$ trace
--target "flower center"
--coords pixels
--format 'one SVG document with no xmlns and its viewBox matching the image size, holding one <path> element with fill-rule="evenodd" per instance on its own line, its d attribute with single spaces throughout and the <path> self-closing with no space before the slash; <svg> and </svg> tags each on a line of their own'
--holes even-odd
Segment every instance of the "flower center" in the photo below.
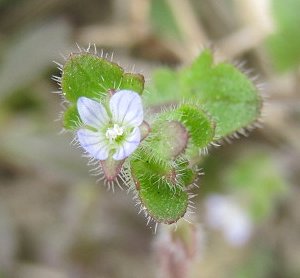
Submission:
<svg viewBox="0 0 300 278">
<path fill-rule="evenodd" d="M 110 140 L 109 141 L 110 143 L 115 140 L 118 136 L 122 136 L 124 132 L 124 130 L 122 126 L 121 128 L 118 124 L 114 124 L 114 126 L 110 128 L 108 128 L 105 134 L 106 138 Z"/>
</svg>

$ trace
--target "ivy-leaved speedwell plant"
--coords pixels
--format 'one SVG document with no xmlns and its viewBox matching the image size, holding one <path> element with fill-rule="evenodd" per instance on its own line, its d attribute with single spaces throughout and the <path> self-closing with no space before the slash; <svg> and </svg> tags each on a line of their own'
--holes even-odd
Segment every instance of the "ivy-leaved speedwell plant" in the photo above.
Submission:
<svg viewBox="0 0 300 278">
<path fill-rule="evenodd" d="M 121 66 L 87 49 L 80 49 L 79 53 L 71 53 L 63 65 L 59 65 L 62 77 L 55 77 L 60 86 L 62 95 L 67 106 L 63 115 L 63 128 L 75 132 L 75 140 L 95 165 L 97 173 L 107 186 L 113 188 L 115 184 L 120 186 L 124 185 L 134 192 L 134 198 L 149 222 L 153 220 L 157 223 L 171 224 L 186 216 L 192 207 L 191 202 L 193 195 L 189 191 L 195 184 L 199 173 L 198 166 L 199 160 L 210 145 L 240 133 L 244 134 L 246 130 L 254 127 L 261 113 L 262 100 L 254 83 L 238 69 L 228 62 L 214 63 L 213 54 L 209 49 L 202 51 L 192 64 L 180 70 L 158 69 L 154 74 L 151 82 L 147 84 L 148 98 L 142 99 L 145 86 L 144 77 L 140 74 L 126 72 Z M 152 108 L 153 114 L 146 116 L 145 107 Z"/>
</svg>

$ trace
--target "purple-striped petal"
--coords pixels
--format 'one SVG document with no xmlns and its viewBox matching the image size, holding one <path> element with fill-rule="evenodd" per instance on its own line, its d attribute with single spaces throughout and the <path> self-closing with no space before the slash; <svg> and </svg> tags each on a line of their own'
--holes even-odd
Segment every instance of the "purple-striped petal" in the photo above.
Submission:
<svg viewBox="0 0 300 278">
<path fill-rule="evenodd" d="M 80 144 L 85 150 L 87 152 L 93 157 L 100 160 L 105 160 L 107 159 L 109 154 L 109 150 L 105 141 L 106 140 L 99 132 L 95 132 L 87 129 L 79 129 L 77 132 L 77 136 Z"/>
<path fill-rule="evenodd" d="M 128 90 L 120 90 L 113 95 L 110 100 L 110 108 L 114 122 L 122 124 L 129 125 L 135 127 L 140 126 L 143 121 L 143 108 L 141 98 L 138 93 Z"/>
<path fill-rule="evenodd" d="M 135 128 L 132 132 L 128 137 L 124 143 L 119 147 L 117 149 L 114 155 L 113 154 L 113 159 L 117 160 L 121 160 L 127 157 L 134 152 L 140 143 L 141 137 L 139 128 Z"/>
<path fill-rule="evenodd" d="M 78 112 L 83 123 L 90 126 L 95 128 L 98 129 L 109 121 L 109 118 L 105 109 L 102 104 L 99 103 L 91 99 L 84 97 L 80 97 L 77 101 L 77 106 Z"/>
</svg>

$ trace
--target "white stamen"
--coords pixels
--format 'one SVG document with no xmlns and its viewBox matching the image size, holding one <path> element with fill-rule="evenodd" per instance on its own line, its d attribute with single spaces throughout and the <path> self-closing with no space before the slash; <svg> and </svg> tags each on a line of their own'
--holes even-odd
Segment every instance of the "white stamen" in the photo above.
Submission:
<svg viewBox="0 0 300 278">
<path fill-rule="evenodd" d="M 105 134 L 106 138 L 109 139 L 110 143 L 114 140 L 119 136 L 123 135 L 124 131 L 123 127 L 121 127 L 117 124 L 113 124 L 115 125 L 111 128 L 108 128 Z"/>
<path fill-rule="evenodd" d="M 109 107 L 105 107 L 97 101 L 84 97 L 80 97 L 77 102 L 77 107 L 81 121 L 84 125 L 92 127 L 95 130 L 80 128 L 77 132 L 77 137 L 80 144 L 91 157 L 100 160 L 106 160 L 111 152 L 113 160 L 123 160 L 136 150 L 141 140 L 141 136 L 139 128 L 143 121 L 143 108 L 141 99 L 138 93 L 128 90 L 119 90 L 109 99 Z M 107 126 L 110 122 L 111 126 Z"/>
</svg>

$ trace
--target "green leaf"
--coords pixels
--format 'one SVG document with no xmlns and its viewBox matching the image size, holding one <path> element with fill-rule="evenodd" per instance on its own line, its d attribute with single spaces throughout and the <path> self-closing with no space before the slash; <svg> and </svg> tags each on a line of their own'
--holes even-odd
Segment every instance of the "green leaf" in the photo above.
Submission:
<svg viewBox="0 0 300 278">
<path fill-rule="evenodd" d="M 147 105 L 152 106 L 164 104 L 169 104 L 179 102 L 181 97 L 180 92 L 178 85 L 178 75 L 176 72 L 169 69 L 159 69 L 154 72 L 150 83 L 148 84 L 147 89 L 151 94 L 145 96 L 145 101 Z"/>
<path fill-rule="evenodd" d="M 191 140 L 193 145 L 200 149 L 206 147 L 213 141 L 215 133 L 215 124 L 205 112 L 198 107 L 194 105 L 190 104 L 183 104 L 177 109 L 177 113 L 179 113 L 180 117 L 179 121 L 183 123 L 186 128 L 188 129 Z"/>
<path fill-rule="evenodd" d="M 200 54 L 193 62 L 189 67 L 183 69 L 183 71 L 184 77 L 187 82 L 195 82 L 195 75 L 200 74 L 200 72 L 202 72 L 210 68 L 214 61 L 212 52 L 208 49 L 204 49 Z"/>
<path fill-rule="evenodd" d="M 107 91 L 111 89 L 131 89 L 141 94 L 144 86 L 144 80 L 141 75 L 135 74 L 124 73 L 124 70 L 120 66 L 105 59 L 89 53 L 81 53 L 77 54 L 71 54 L 64 66 L 61 83 L 62 91 L 68 101 L 76 102 L 79 97 L 84 96 L 90 98 L 94 98 L 99 100 L 106 95 Z"/>
<path fill-rule="evenodd" d="M 104 96 L 109 89 L 116 89 L 118 83 L 122 77 L 123 71 L 119 66 L 95 55 L 85 53 L 87 54 L 71 54 L 63 68 L 62 81 L 62 90 L 66 98 L 67 99 L 72 102 L 76 102 L 78 98 L 82 96 L 99 99 Z"/>
<path fill-rule="evenodd" d="M 149 215 L 158 222 L 162 222 L 168 224 L 174 223 L 184 216 L 187 209 L 188 201 L 188 196 L 186 192 L 179 189 L 171 189 L 167 186 L 166 182 L 162 181 L 155 185 L 148 182 L 152 180 L 151 176 L 148 176 L 148 181 L 143 180 L 139 181 L 141 185 L 141 189 L 139 191 L 139 196 L 143 204 L 147 209 Z"/>
<path fill-rule="evenodd" d="M 154 158 L 159 157 L 166 159 L 174 158 L 183 153 L 187 150 L 185 154 L 189 157 L 197 157 L 199 154 L 199 150 L 205 148 L 213 141 L 215 132 L 215 124 L 205 112 L 198 106 L 193 104 L 185 103 L 174 109 L 160 114 L 156 119 L 152 125 L 152 130 L 149 137 L 146 140 L 147 145 L 151 152 Z"/>
<path fill-rule="evenodd" d="M 148 103 L 152 105 L 172 104 L 180 102 L 183 99 L 190 103 L 196 103 L 199 107 L 203 107 L 205 111 L 210 115 L 216 124 L 216 137 L 218 138 L 230 135 L 254 122 L 260 116 L 261 110 L 261 100 L 256 87 L 248 77 L 232 65 L 224 62 L 217 65 L 213 64 L 213 57 L 210 50 L 204 50 L 192 65 L 178 72 L 167 70 L 160 70 L 153 74 L 153 81 L 149 88 L 151 99 Z"/>
<path fill-rule="evenodd" d="M 96 99 L 100 101 L 107 95 L 107 91 L 111 89 L 125 89 L 132 90 L 142 95 L 144 88 L 144 78 L 141 74 L 125 73 L 124 71 L 120 66 L 90 53 L 80 53 L 78 54 L 71 54 L 64 66 L 61 83 L 62 91 L 67 100 L 68 100 L 72 103 L 76 103 L 77 99 L 82 96 Z M 81 122 L 75 105 L 72 105 L 65 111 L 63 123 L 65 128 L 68 129 L 75 130 Z"/>
<path fill-rule="evenodd" d="M 64 113 L 63 122 L 64 128 L 72 130 L 76 130 L 81 123 L 81 119 L 80 118 L 77 110 L 77 106 L 76 105 L 72 105 L 67 108 L 67 109 Z"/>
<path fill-rule="evenodd" d="M 272 10 L 275 23 L 277 28 L 277 32 L 273 34 L 268 38 L 266 42 L 266 46 L 270 54 L 273 63 L 275 67 L 278 71 L 286 71 L 297 67 L 300 63 L 300 38 L 299 33 L 300 19 L 299 15 L 300 7 L 300 0 L 272 0 Z"/>
<path fill-rule="evenodd" d="M 181 161 L 176 161 L 177 165 L 178 165 L 176 171 L 178 173 L 180 173 L 180 179 L 184 186 L 187 187 L 194 183 L 194 182 L 196 179 L 198 174 L 198 170 L 190 168 L 189 169 L 189 164 L 190 164 L 188 160 L 184 161 L 180 160 Z"/>
<path fill-rule="evenodd" d="M 143 148 L 139 148 L 130 160 L 131 170 L 132 175 L 135 182 L 138 195 L 143 206 L 146 208 L 147 212 L 155 221 L 169 224 L 175 222 L 185 215 L 189 201 L 188 194 L 185 189 L 194 182 L 197 176 L 197 171 L 189 167 L 189 161 L 181 158 L 172 161 L 172 163 L 165 163 L 161 160 L 152 159 L 149 153 L 153 150 L 146 150 Z"/>
<path fill-rule="evenodd" d="M 132 168 L 132 173 L 137 185 L 138 195 L 143 205 L 147 209 L 147 213 L 158 222 L 170 224 L 175 222 L 182 217 L 183 217 L 187 209 L 188 203 L 188 194 L 174 183 L 176 172 L 172 170 L 169 172 L 165 172 L 167 169 L 160 165 L 153 165 L 154 162 L 143 160 L 133 160 L 131 164 Z M 186 179 L 190 178 L 190 175 L 186 174 Z"/>
<path fill-rule="evenodd" d="M 164 105 L 174 104 L 180 102 L 184 97 L 182 85 L 180 81 L 181 73 L 170 69 L 164 68 L 159 68 L 154 72 L 152 76 L 151 81 L 147 86 L 147 90 L 151 92 L 145 100 L 147 104 L 152 106 L 165 104 Z M 186 74 L 184 77 L 187 84 L 190 78 L 193 83 L 195 78 L 191 71 L 199 72 L 204 70 L 210 66 L 212 62 L 212 56 L 209 51 L 204 51 L 198 58 L 198 63 L 193 63 L 193 68 L 186 72 Z"/>
<path fill-rule="evenodd" d="M 144 85 L 145 79 L 144 81 L 144 76 L 140 74 L 126 73 L 125 73 L 122 78 L 121 84 L 117 87 L 120 89 L 126 89 L 134 91 L 140 94 L 142 94 L 142 93 L 144 89 Z"/>
<path fill-rule="evenodd" d="M 222 63 L 215 65 L 212 62 L 212 54 L 206 49 L 190 67 L 183 70 L 180 74 L 180 78 L 182 91 L 182 95 L 187 98 L 195 98 L 213 118 L 216 123 L 216 136 L 221 137 L 231 135 L 236 131 L 254 122 L 259 117 L 261 110 L 261 99 L 258 94 L 256 86 L 242 73 L 232 65 L 227 63 Z"/>
</svg>

